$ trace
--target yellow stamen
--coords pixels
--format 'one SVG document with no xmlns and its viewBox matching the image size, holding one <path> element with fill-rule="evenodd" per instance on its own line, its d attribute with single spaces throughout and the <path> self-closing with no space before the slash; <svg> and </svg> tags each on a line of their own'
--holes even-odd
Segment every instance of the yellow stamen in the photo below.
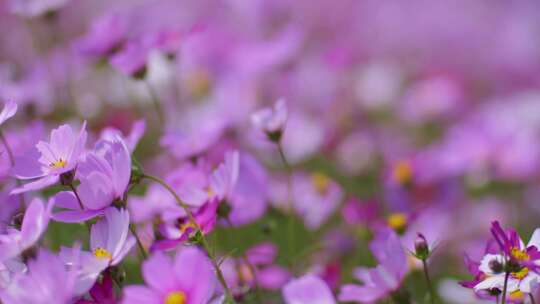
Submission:
<svg viewBox="0 0 540 304">
<path fill-rule="evenodd" d="M 522 298 L 524 297 L 524 293 L 520 290 L 516 290 L 514 291 L 509 294 L 509 298 L 513 300 L 517 300 Z"/>
<path fill-rule="evenodd" d="M 185 293 L 181 291 L 172 291 L 174 292 L 170 292 L 165 299 L 164 304 L 183 304 L 187 303 L 187 299 Z"/>
<path fill-rule="evenodd" d="M 411 165 L 409 161 L 403 160 L 397 163 L 394 168 L 392 174 L 394 181 L 398 182 L 400 184 L 404 184 L 409 183 L 412 179 L 413 174 Z"/>
<path fill-rule="evenodd" d="M 49 164 L 50 167 L 53 168 L 62 168 L 66 167 L 67 163 L 68 162 L 62 159 L 61 157 L 60 159 L 56 161 Z"/>
<path fill-rule="evenodd" d="M 189 220 L 190 221 L 184 222 L 186 223 L 181 224 L 179 228 L 181 233 L 183 234 L 190 228 L 191 228 L 195 229 L 196 227 L 193 223 L 193 222 Z"/>
<path fill-rule="evenodd" d="M 111 260 L 112 258 L 112 254 L 105 249 L 101 247 L 97 247 L 93 252 L 93 255 L 98 258 L 103 259 L 107 259 Z"/>
<path fill-rule="evenodd" d="M 511 275 L 512 277 L 517 279 L 520 280 L 524 279 L 528 274 L 529 273 L 529 269 L 527 267 L 523 267 L 522 269 L 517 272 L 512 272 Z"/>
<path fill-rule="evenodd" d="M 317 191 L 321 194 L 325 194 L 327 191 L 329 187 L 330 183 L 330 178 L 326 175 L 324 173 L 316 172 L 312 174 L 311 175 L 311 179 L 312 183 Z"/>
<path fill-rule="evenodd" d="M 407 225 L 407 216 L 403 213 L 394 213 L 389 216 L 388 215 L 387 222 L 388 226 L 397 231 L 404 231 Z"/>
<path fill-rule="evenodd" d="M 519 261 L 525 261 L 530 259 L 530 257 L 526 251 L 527 250 L 520 250 L 520 249 L 516 247 L 512 247 L 511 250 L 511 255 L 516 259 Z"/>
</svg>

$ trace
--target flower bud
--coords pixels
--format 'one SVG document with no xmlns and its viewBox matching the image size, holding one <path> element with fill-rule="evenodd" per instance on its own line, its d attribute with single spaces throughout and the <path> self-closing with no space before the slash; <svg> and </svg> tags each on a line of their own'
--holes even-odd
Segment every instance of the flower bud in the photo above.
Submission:
<svg viewBox="0 0 540 304">
<path fill-rule="evenodd" d="M 420 233 L 418 233 L 416 238 L 414 242 L 415 252 L 415 256 L 421 260 L 425 260 L 429 257 L 430 253 L 430 251 L 426 238 Z"/>
</svg>

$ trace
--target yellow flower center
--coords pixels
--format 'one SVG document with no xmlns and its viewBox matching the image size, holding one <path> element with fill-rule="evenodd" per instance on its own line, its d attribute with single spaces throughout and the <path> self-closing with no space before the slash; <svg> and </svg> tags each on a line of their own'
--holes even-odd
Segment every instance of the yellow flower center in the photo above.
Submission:
<svg viewBox="0 0 540 304">
<path fill-rule="evenodd" d="M 330 183 L 330 178 L 326 175 L 324 173 L 316 172 L 311 175 L 311 180 L 313 185 L 317 191 L 321 194 L 325 194 L 327 191 L 329 187 Z"/>
<path fill-rule="evenodd" d="M 527 267 L 523 267 L 522 269 L 517 272 L 512 272 L 511 275 L 514 278 L 520 280 L 524 279 L 528 274 L 529 273 L 529 269 Z"/>
<path fill-rule="evenodd" d="M 184 293 L 180 291 L 173 291 L 175 292 L 170 292 L 165 299 L 164 304 L 183 304 L 187 303 L 187 299 L 185 293 Z"/>
<path fill-rule="evenodd" d="M 407 225 L 407 216 L 403 213 L 394 213 L 389 216 L 388 215 L 387 222 L 388 226 L 397 231 L 404 231 Z"/>
<path fill-rule="evenodd" d="M 525 261 L 530 259 L 530 257 L 526 251 L 527 250 L 520 250 L 520 249 L 516 247 L 512 247 L 511 250 L 511 255 L 516 259 L 519 261 Z"/>
<path fill-rule="evenodd" d="M 93 255 L 98 258 L 103 259 L 107 259 L 111 260 L 112 258 L 112 254 L 105 249 L 101 247 L 97 247 L 93 252 Z"/>
<path fill-rule="evenodd" d="M 393 170 L 393 179 L 400 184 L 404 184 L 408 183 L 412 180 L 412 176 L 413 174 L 411 165 L 409 161 L 403 160 L 397 163 Z"/>
<path fill-rule="evenodd" d="M 61 157 L 60 159 L 56 161 L 49 164 L 50 167 L 53 168 L 62 168 L 66 167 L 67 163 L 68 162 L 62 159 Z"/>
<path fill-rule="evenodd" d="M 191 228 L 195 229 L 196 227 L 191 220 L 188 220 L 188 221 L 182 224 L 181 224 L 179 228 L 181 233 L 183 234 L 190 228 Z"/>
<path fill-rule="evenodd" d="M 514 291 L 509 294 L 509 298 L 512 300 L 516 300 L 521 299 L 524 297 L 524 293 L 520 290 L 516 290 Z"/>
</svg>

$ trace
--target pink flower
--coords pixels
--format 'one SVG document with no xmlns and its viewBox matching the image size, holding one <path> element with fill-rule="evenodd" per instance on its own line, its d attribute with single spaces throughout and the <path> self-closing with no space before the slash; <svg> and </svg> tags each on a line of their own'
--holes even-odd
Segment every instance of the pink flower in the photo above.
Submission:
<svg viewBox="0 0 540 304">
<path fill-rule="evenodd" d="M 96 146 L 95 150 L 87 154 L 83 160 L 79 164 L 76 177 L 80 180 L 80 185 L 76 188 L 82 203 L 82 209 L 76 197 L 72 192 L 66 191 L 60 192 L 56 194 L 57 206 L 67 210 L 59 211 L 53 214 L 53 218 L 58 221 L 69 222 L 78 222 L 87 220 L 103 213 L 106 208 L 112 204 L 114 200 L 122 199 L 129 183 L 131 171 L 131 159 L 130 152 L 121 138 L 117 137 L 115 141 L 100 141 Z"/>
<path fill-rule="evenodd" d="M 272 108 L 266 108 L 258 111 L 252 114 L 251 119 L 254 126 L 258 129 L 262 131 L 273 141 L 279 141 L 281 137 L 283 131 L 287 120 L 288 114 L 286 103 L 284 99 L 279 99 Z"/>
<path fill-rule="evenodd" d="M 108 267 L 118 265 L 136 243 L 135 238 L 129 235 L 129 215 L 128 211 L 123 209 L 119 210 L 113 207 L 109 207 L 105 212 L 104 217 L 92 226 L 90 237 L 90 248 L 91 252 L 82 251 L 80 255 L 79 271 L 76 289 L 80 291 L 88 290 L 94 283 L 100 273 Z M 73 264 L 73 261 L 69 259 L 74 256 L 71 248 L 62 248 L 61 252 L 61 256 L 67 264 Z"/>
<path fill-rule="evenodd" d="M 130 304 L 150 304 L 173 303 L 198 304 L 209 302 L 215 290 L 216 280 L 213 269 L 206 255 L 199 250 L 191 247 L 187 247 L 178 251 L 174 260 L 160 252 L 156 252 L 147 260 L 142 264 L 142 273 L 146 286 L 136 285 L 128 286 L 124 288 L 124 296 L 123 303 Z"/>
<path fill-rule="evenodd" d="M 336 303 L 335 299 L 330 289 L 323 280 L 316 276 L 309 274 L 300 278 L 291 280 L 283 289 L 283 295 L 286 304 L 332 304 Z"/>
<path fill-rule="evenodd" d="M 370 244 L 370 249 L 380 264 L 375 268 L 368 269 L 363 267 L 357 268 L 354 272 L 355 278 L 364 283 L 361 285 L 349 284 L 342 287 L 339 297 L 339 301 L 351 301 L 361 303 L 371 303 L 383 298 L 399 288 L 408 270 L 407 259 L 405 252 L 398 237 L 393 230 L 385 229 L 378 232 L 375 238 Z"/>
<path fill-rule="evenodd" d="M 39 304 L 62 303 L 69 303 L 76 295 L 74 288 L 75 284 L 75 272 L 71 270 L 67 270 L 63 262 L 55 255 L 46 251 L 40 251 L 36 259 L 28 262 L 28 270 L 26 274 L 18 276 L 15 279 L 6 289 L 0 291 L 0 298 L 4 304 L 15 304 L 28 303 Z"/>
<path fill-rule="evenodd" d="M 38 179 L 13 190 L 10 194 L 16 194 L 28 191 L 38 190 L 57 183 L 60 179 L 60 175 L 70 172 L 76 168 L 80 158 L 83 153 L 87 137 L 86 126 L 86 121 L 81 128 L 79 133 L 75 134 L 69 125 L 63 125 L 51 132 L 50 142 L 39 141 L 36 146 L 37 151 L 33 150 L 30 154 L 15 160 L 14 174 L 17 178 L 24 179 Z"/>
<path fill-rule="evenodd" d="M 46 229 L 50 218 L 51 209 L 54 203 L 50 199 L 46 207 L 41 199 L 35 198 L 30 204 L 25 213 L 20 230 L 12 229 L 8 230 L 7 234 L 0 235 L 0 261 L 4 261 L 15 257 L 21 254 L 22 252 L 36 244 L 39 239 Z"/>
</svg>

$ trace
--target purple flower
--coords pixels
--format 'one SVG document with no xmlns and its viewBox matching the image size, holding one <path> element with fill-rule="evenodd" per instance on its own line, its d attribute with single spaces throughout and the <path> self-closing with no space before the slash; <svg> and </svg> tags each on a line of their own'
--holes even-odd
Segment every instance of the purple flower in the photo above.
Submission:
<svg viewBox="0 0 540 304">
<path fill-rule="evenodd" d="M 362 303 L 372 303 L 385 297 L 399 288 L 408 270 L 407 257 L 399 239 L 395 232 L 389 229 L 384 229 L 377 233 L 374 240 L 370 244 L 370 248 L 379 263 L 378 267 L 369 269 L 365 268 L 357 268 L 354 272 L 355 277 L 364 284 L 360 285 L 349 284 L 342 287 L 339 297 L 339 301 L 350 301 Z"/>
<path fill-rule="evenodd" d="M 17 111 L 17 104 L 11 100 L 4 105 L 4 107 L 0 113 L 0 125 L 1 125 L 6 121 L 12 117 L 14 116 Z"/>
<path fill-rule="evenodd" d="M 199 250 L 191 247 L 187 247 L 178 251 L 174 260 L 160 252 L 156 252 L 147 260 L 142 264 L 142 273 L 146 286 L 134 285 L 128 286 L 124 288 L 124 296 L 123 303 L 135 304 L 139 303 L 144 304 L 178 303 L 193 304 L 207 303 L 210 299 L 215 291 L 216 281 L 215 275 L 212 267 L 206 255 Z"/>
<path fill-rule="evenodd" d="M 101 214 L 116 200 L 122 199 L 129 183 L 131 171 L 131 159 L 130 152 L 121 138 L 117 137 L 115 141 L 101 141 L 96 144 L 95 150 L 87 154 L 81 162 L 78 167 L 76 176 L 80 181 L 77 191 L 81 200 L 82 205 L 82 209 L 74 193 L 66 191 L 60 192 L 56 195 L 57 206 L 66 210 L 56 212 L 52 217 L 56 220 L 66 222 L 78 222 L 87 220 Z"/>
<path fill-rule="evenodd" d="M 79 134 L 75 134 L 69 125 L 63 125 L 51 132 L 50 138 L 50 142 L 39 141 L 36 146 L 37 151 L 32 151 L 27 155 L 21 158 L 15 160 L 14 174 L 17 178 L 24 179 L 38 179 L 13 190 L 11 193 L 16 194 L 28 191 L 37 190 L 54 184 L 58 182 L 61 174 L 69 172 L 76 168 L 80 158 L 83 153 L 87 137 L 86 126 L 86 121 L 81 128 Z"/>
<path fill-rule="evenodd" d="M 102 130 L 100 134 L 100 139 L 107 141 L 115 141 L 119 137 L 123 139 L 130 152 L 133 153 L 143 135 L 144 135 L 146 128 L 146 124 L 145 120 L 141 119 L 133 123 L 130 133 L 125 136 L 124 137 L 121 131 L 113 127 L 108 127 Z"/>
<path fill-rule="evenodd" d="M 0 261 L 4 261 L 13 258 L 17 256 L 34 245 L 45 231 L 49 222 L 51 210 L 54 202 L 50 199 L 46 207 L 41 199 L 35 198 L 30 204 L 25 213 L 20 230 L 12 229 L 8 229 L 7 234 L 0 235 Z"/>
<path fill-rule="evenodd" d="M 251 119 L 254 126 L 258 129 L 262 131 L 273 141 L 279 141 L 280 139 L 286 123 L 288 114 L 286 103 L 284 99 L 279 99 L 272 108 L 266 108 L 258 111 L 252 114 Z"/>
<path fill-rule="evenodd" d="M 187 215 L 179 217 L 175 217 L 167 220 L 159 226 L 160 234 L 165 238 L 156 241 L 152 246 L 152 250 L 167 250 L 175 248 L 180 244 L 188 240 L 196 230 L 196 228 Z M 197 210 L 193 215 L 197 224 L 200 228 L 203 234 L 207 234 L 212 231 L 216 223 L 217 217 L 217 209 L 219 202 L 217 199 L 213 199 Z"/>
<path fill-rule="evenodd" d="M 320 172 L 316 172 L 309 175 L 299 173 L 294 176 L 293 181 L 293 187 L 294 207 L 296 211 L 303 219 L 305 224 L 308 229 L 314 230 L 320 227 L 336 209 L 338 205 L 343 197 L 343 191 L 340 186 L 326 175 Z"/>
<path fill-rule="evenodd" d="M 92 226 L 90 236 L 90 248 L 91 252 L 82 251 L 80 255 L 78 279 L 76 289 L 81 291 L 88 290 L 94 283 L 100 273 L 108 267 L 118 265 L 135 244 L 135 238 L 129 235 L 129 213 L 125 210 L 119 210 L 113 207 L 109 207 L 105 212 L 104 217 Z M 72 265 L 73 261 L 69 259 L 74 256 L 72 248 L 62 248 L 60 255 L 68 265 Z"/>
<path fill-rule="evenodd" d="M 237 185 L 227 201 L 231 208 L 229 218 L 233 225 L 244 225 L 252 222 L 263 216 L 267 206 L 268 179 L 266 169 L 252 156 L 246 153 L 242 153 L 240 160 L 239 172 Z"/>
<path fill-rule="evenodd" d="M 75 286 L 76 273 L 72 270 L 67 270 L 62 260 L 55 255 L 46 251 L 40 251 L 36 259 L 28 262 L 28 270 L 26 274 L 17 276 L 9 286 L 5 289 L 0 291 L 0 298 L 4 304 L 12 304 L 31 303 L 36 304 L 65 303 L 70 303 L 76 295 Z"/>
<path fill-rule="evenodd" d="M 288 284 L 283 287 L 283 296 L 286 304 L 332 304 L 336 303 L 335 299 L 330 289 L 324 281 L 318 277 L 310 274 L 308 274 L 300 278 L 291 280 Z"/>
</svg>

